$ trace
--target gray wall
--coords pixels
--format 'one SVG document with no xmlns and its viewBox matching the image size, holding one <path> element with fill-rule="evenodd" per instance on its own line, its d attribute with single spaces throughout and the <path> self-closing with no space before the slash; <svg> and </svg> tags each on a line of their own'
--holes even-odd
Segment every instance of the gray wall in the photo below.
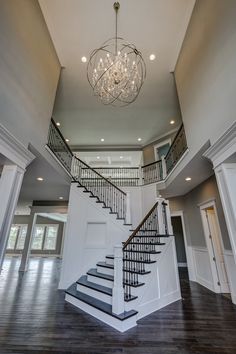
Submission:
<svg viewBox="0 0 236 354">
<path fill-rule="evenodd" d="M 173 198 L 170 199 L 170 207 L 172 212 L 182 210 L 184 211 L 184 217 L 187 236 L 187 244 L 194 246 L 206 247 L 205 238 L 202 223 L 200 212 L 198 205 L 211 199 L 215 198 L 216 205 L 220 226 L 222 236 L 225 249 L 231 250 L 231 247 L 227 230 L 224 216 L 221 202 L 215 177 L 214 175 L 194 189 L 183 197 Z"/>
<path fill-rule="evenodd" d="M 32 250 L 31 253 L 34 254 L 43 254 L 41 253 L 48 254 L 53 254 L 60 255 L 61 253 L 62 240 L 63 236 L 63 230 L 64 224 L 65 223 L 54 220 L 40 216 L 37 216 L 37 219 L 36 224 L 57 224 L 59 225 L 57 243 L 56 250 L 54 251 L 40 251 Z M 13 220 L 13 224 L 27 224 L 28 226 L 30 216 L 26 215 L 15 215 Z M 11 251 L 7 251 L 7 253 L 12 253 Z M 17 251 L 17 253 L 21 253 L 21 251 Z"/>
<path fill-rule="evenodd" d="M 235 69 L 236 47 L 236 0 L 196 0 L 196 4 L 189 24 L 187 32 L 175 70 L 175 75 L 183 122 L 185 127 L 188 144 L 190 151 L 184 160 L 190 160 L 195 153 L 210 139 L 212 144 L 235 120 L 236 104 L 235 94 L 236 90 L 236 73 Z"/>
<path fill-rule="evenodd" d="M 57 85 L 60 73 L 60 65 L 39 5 L 37 0 L 1 0 L 0 3 L 0 116 L 0 123 L 4 125 L 11 133 L 27 147 L 30 142 L 39 151 L 45 153 L 44 145 L 47 139 L 48 129 L 53 107 Z"/>
<path fill-rule="evenodd" d="M 143 159 L 144 165 L 154 162 L 155 160 L 154 146 L 157 144 L 161 143 L 161 142 L 169 139 L 173 140 L 176 134 L 177 133 L 172 133 L 168 135 L 167 135 L 164 137 L 155 141 L 152 143 L 148 145 L 143 148 Z"/>
</svg>

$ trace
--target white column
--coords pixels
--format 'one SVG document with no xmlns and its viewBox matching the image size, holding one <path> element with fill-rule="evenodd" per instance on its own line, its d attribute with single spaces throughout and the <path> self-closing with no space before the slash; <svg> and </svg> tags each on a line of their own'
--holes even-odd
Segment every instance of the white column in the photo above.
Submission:
<svg viewBox="0 0 236 354">
<path fill-rule="evenodd" d="M 144 181 L 143 180 L 143 170 L 141 166 L 139 166 L 139 185 L 143 185 Z"/>
<path fill-rule="evenodd" d="M 6 247 L 10 230 L 14 215 L 15 209 L 16 208 L 20 191 L 25 170 L 14 165 L 5 165 L 3 169 L 2 174 L 0 180 L 0 194 L 1 198 L 0 209 L 0 271 L 1 271 Z"/>
<path fill-rule="evenodd" d="M 163 215 L 163 208 L 162 204 L 164 200 L 163 198 L 156 198 L 156 200 L 158 203 L 157 210 L 158 224 L 159 234 L 165 234 L 165 225 Z"/>
<path fill-rule="evenodd" d="M 125 220 L 126 224 L 130 224 L 132 223 L 131 220 L 131 207 L 130 196 L 130 192 L 126 192 L 126 222 Z"/>
<path fill-rule="evenodd" d="M 232 163 L 228 164 L 227 163 L 223 163 L 216 168 L 215 167 L 215 171 L 219 192 L 224 212 L 225 218 L 226 223 L 231 244 L 235 262 L 236 264 L 236 163 Z"/>
<path fill-rule="evenodd" d="M 124 298 L 123 277 L 123 254 L 122 245 L 116 245 L 114 248 L 114 282 L 112 296 L 112 312 L 116 314 L 120 314 L 124 312 Z"/>
<path fill-rule="evenodd" d="M 30 254 L 32 241 L 34 229 L 36 222 L 37 218 L 37 214 L 31 211 L 30 217 L 27 229 L 27 232 L 25 240 L 24 248 L 22 252 L 21 259 L 21 263 L 19 268 L 19 272 L 24 272 L 28 270 L 28 265 Z"/>
<path fill-rule="evenodd" d="M 163 155 L 161 156 L 162 164 L 162 175 L 163 179 L 165 179 L 167 175 L 166 165 L 165 156 Z"/>
</svg>

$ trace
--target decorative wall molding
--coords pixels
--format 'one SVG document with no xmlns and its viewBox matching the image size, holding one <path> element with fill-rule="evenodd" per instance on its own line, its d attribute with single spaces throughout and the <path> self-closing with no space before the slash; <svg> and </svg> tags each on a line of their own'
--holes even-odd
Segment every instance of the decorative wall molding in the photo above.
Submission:
<svg viewBox="0 0 236 354">
<path fill-rule="evenodd" d="M 7 130 L 4 126 L 0 124 L 0 150 L 1 154 L 5 157 L 11 162 L 21 168 L 24 169 L 32 162 L 35 157 L 26 147 Z"/>
<path fill-rule="evenodd" d="M 221 137 L 202 155 L 212 161 L 214 168 L 216 167 L 223 162 L 234 153 L 236 152 L 236 120 L 230 127 L 230 128 L 225 131 L 226 132 L 221 135 Z"/>
</svg>

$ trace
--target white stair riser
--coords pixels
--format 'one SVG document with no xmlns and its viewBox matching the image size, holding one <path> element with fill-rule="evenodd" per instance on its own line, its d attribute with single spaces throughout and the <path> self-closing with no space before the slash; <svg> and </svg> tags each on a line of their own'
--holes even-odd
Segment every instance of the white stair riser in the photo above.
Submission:
<svg viewBox="0 0 236 354">
<path fill-rule="evenodd" d="M 109 303 L 107 304 L 112 304 L 112 296 L 105 294 L 90 288 L 84 286 L 79 284 L 77 284 L 77 290 L 83 293 L 93 297 L 104 302 Z"/>
<path fill-rule="evenodd" d="M 112 288 L 113 288 L 113 281 L 111 281 L 104 279 L 89 275 L 88 274 L 87 280 L 91 282 L 93 282 L 97 284 Z"/>
<path fill-rule="evenodd" d="M 114 269 L 112 269 L 100 266 L 97 266 L 97 271 L 100 273 L 110 275 L 114 275 Z"/>
<path fill-rule="evenodd" d="M 113 265 L 114 265 L 114 259 L 106 258 L 106 264 Z"/>
<path fill-rule="evenodd" d="M 138 305 L 137 298 L 136 300 L 128 301 L 130 302 L 125 302 L 125 311 L 136 310 L 136 309 Z"/>
<path fill-rule="evenodd" d="M 78 308 L 88 313 L 103 322 L 104 322 L 114 328 L 121 332 L 124 332 L 133 327 L 136 326 L 136 315 L 126 320 L 122 321 L 119 320 L 83 302 L 68 294 L 66 294 L 66 296 L 65 300 L 73 305 Z"/>
</svg>

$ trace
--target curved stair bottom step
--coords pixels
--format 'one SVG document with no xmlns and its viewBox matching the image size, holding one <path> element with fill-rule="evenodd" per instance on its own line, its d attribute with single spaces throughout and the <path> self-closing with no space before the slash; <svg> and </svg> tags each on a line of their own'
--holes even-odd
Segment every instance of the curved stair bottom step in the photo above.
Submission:
<svg viewBox="0 0 236 354">
<path fill-rule="evenodd" d="M 133 310 L 124 313 L 119 315 L 112 313 L 111 306 L 90 296 L 81 293 L 76 290 L 76 285 L 71 286 L 66 292 L 65 300 L 74 306 L 82 310 L 101 321 L 114 328 L 120 332 L 124 332 L 131 328 L 135 327 L 138 324 L 136 323 L 137 317 L 137 311 Z"/>
</svg>

